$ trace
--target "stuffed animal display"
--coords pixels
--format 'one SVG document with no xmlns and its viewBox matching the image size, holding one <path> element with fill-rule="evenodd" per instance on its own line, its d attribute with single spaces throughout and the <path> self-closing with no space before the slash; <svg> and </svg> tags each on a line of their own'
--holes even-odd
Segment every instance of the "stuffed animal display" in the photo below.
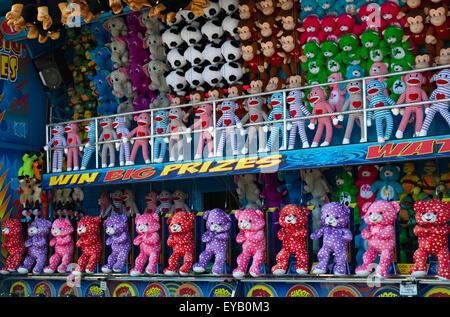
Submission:
<svg viewBox="0 0 450 317">
<path fill-rule="evenodd" d="M 17 270 L 22 262 L 26 251 L 24 238 L 22 226 L 19 220 L 13 218 L 7 220 L 3 222 L 2 227 L 2 234 L 5 238 L 3 243 L 3 247 L 8 251 L 8 255 L 6 261 L 6 266 L 0 270 L 0 274 L 8 274 L 17 271 Z"/>
<path fill-rule="evenodd" d="M 85 216 L 77 223 L 77 232 L 80 238 L 76 241 L 76 246 L 82 248 L 82 253 L 77 262 L 77 266 L 71 274 L 79 275 L 84 272 L 90 274 L 95 273 L 96 267 L 100 260 L 102 250 L 102 246 L 100 232 L 101 217 Z"/>
<path fill-rule="evenodd" d="M 111 246 L 112 251 L 108 258 L 107 264 L 101 267 L 103 273 L 120 272 L 126 262 L 129 252 L 131 248 L 131 244 L 130 237 L 128 231 L 128 226 L 127 217 L 124 215 L 114 215 L 106 219 L 103 225 L 104 225 L 106 234 L 109 236 L 105 243 L 107 246 Z"/>
<path fill-rule="evenodd" d="M 72 260 L 74 249 L 74 243 L 73 234 L 74 230 L 72 224 L 70 220 L 66 218 L 59 219 L 55 219 L 52 224 L 51 231 L 53 237 L 49 244 L 55 248 L 55 253 L 50 257 L 49 261 L 50 265 L 45 268 L 44 272 L 50 274 L 56 271 L 63 273 L 67 271 L 68 267 Z"/>
</svg>

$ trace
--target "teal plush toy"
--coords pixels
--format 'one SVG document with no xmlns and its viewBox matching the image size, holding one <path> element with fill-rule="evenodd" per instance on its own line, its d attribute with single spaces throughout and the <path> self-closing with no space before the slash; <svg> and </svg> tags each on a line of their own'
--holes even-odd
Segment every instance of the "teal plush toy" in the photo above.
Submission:
<svg viewBox="0 0 450 317">
<path fill-rule="evenodd" d="M 401 74 L 396 76 L 388 77 L 387 85 L 391 93 L 390 98 L 397 101 L 400 96 L 406 89 L 406 85 L 402 78 Z M 405 71 L 411 69 L 411 65 L 406 62 L 407 61 L 401 60 L 393 60 L 389 67 L 389 72 L 392 73 Z"/>
<path fill-rule="evenodd" d="M 344 76 L 345 66 L 341 62 L 339 58 L 339 54 L 340 50 L 338 45 L 335 41 L 331 40 L 325 40 L 320 46 L 321 51 L 322 55 L 325 60 L 325 63 L 328 75 L 339 72 Z"/>
<path fill-rule="evenodd" d="M 350 65 L 361 65 L 362 61 L 361 56 L 359 50 L 360 47 L 358 38 L 353 34 L 344 34 L 339 40 L 338 44 L 341 52 L 338 56 L 338 60 L 342 61 L 346 67 Z"/>
<path fill-rule="evenodd" d="M 388 26 L 383 32 L 383 42 L 385 46 L 389 48 L 391 61 L 396 60 L 401 60 L 405 61 L 411 65 L 414 65 L 415 59 L 414 55 L 410 52 L 411 48 L 411 44 L 409 40 L 403 42 L 404 32 L 400 27 L 396 26 Z"/>
<path fill-rule="evenodd" d="M 351 207 L 349 208 L 354 208 L 354 223 L 357 224 L 360 222 L 359 213 L 359 208 L 357 204 L 357 200 L 358 188 L 355 186 L 353 177 L 347 172 L 343 172 L 335 176 L 336 190 L 334 194 L 334 201 L 345 205 Z"/>
<path fill-rule="evenodd" d="M 300 20 L 303 21 L 306 17 L 310 15 L 315 14 L 320 18 L 321 18 L 325 15 L 323 10 L 319 5 L 316 0 L 302 0 L 301 3 L 302 10 L 300 12 Z"/>
<path fill-rule="evenodd" d="M 403 193 L 403 188 L 399 181 L 400 177 L 400 167 L 398 166 L 389 164 L 382 167 L 380 170 L 379 177 L 381 179 L 375 182 L 371 185 L 371 192 L 377 192 L 376 200 L 397 201 L 399 200 L 399 194 Z"/>
<path fill-rule="evenodd" d="M 25 177 L 31 178 L 35 177 L 34 176 L 33 166 L 32 165 L 35 158 L 35 157 L 30 155 L 29 153 L 25 153 L 22 158 L 23 164 L 19 169 L 18 174 L 19 179 L 21 179 Z"/>
<path fill-rule="evenodd" d="M 368 29 L 362 34 L 360 38 L 362 43 L 360 50 L 360 54 L 363 59 L 365 59 L 364 64 L 366 72 L 369 72 L 372 65 L 377 62 L 382 62 L 389 63 L 388 53 L 389 55 L 389 49 L 381 39 L 381 37 L 378 32 L 374 30 Z"/>
</svg>

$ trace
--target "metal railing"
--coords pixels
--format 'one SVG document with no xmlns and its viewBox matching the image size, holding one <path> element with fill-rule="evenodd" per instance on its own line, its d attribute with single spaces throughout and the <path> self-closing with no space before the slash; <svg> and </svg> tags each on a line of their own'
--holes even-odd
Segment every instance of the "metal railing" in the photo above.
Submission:
<svg viewBox="0 0 450 317">
<path fill-rule="evenodd" d="M 252 126 L 259 126 L 270 125 L 276 123 L 283 123 L 283 140 L 287 149 L 288 135 L 287 125 L 291 122 L 326 117 L 336 117 L 340 115 L 344 116 L 351 114 L 362 114 L 365 135 L 368 139 L 367 113 L 383 110 L 398 109 L 413 106 L 429 105 L 435 103 L 450 102 L 450 99 L 440 99 L 437 101 L 425 101 L 410 103 L 398 104 L 391 106 L 386 106 L 379 108 L 368 108 L 366 86 L 369 81 L 377 79 L 409 74 L 411 73 L 437 71 L 449 68 L 450 64 L 420 69 L 416 69 L 382 75 L 370 76 L 339 81 L 298 87 L 246 95 L 228 98 L 224 98 L 208 101 L 178 105 L 172 105 L 168 107 L 156 108 L 92 118 L 75 120 L 65 122 L 46 124 L 46 144 L 50 139 L 49 131 L 53 126 L 60 125 L 65 125 L 71 123 L 88 123 L 93 120 L 96 128 L 95 137 L 95 157 L 95 167 L 99 169 L 99 160 L 100 148 L 103 144 L 122 142 L 121 139 L 102 141 L 98 141 L 99 137 L 99 120 L 107 118 L 113 118 L 121 116 L 132 116 L 143 113 L 150 113 L 151 121 L 150 132 L 152 133 L 148 136 L 137 136 L 130 139 L 134 141 L 148 138 L 152 147 L 155 138 L 167 138 L 171 136 L 181 135 L 194 134 L 193 140 L 197 140 L 201 132 L 211 131 L 207 128 L 197 129 L 190 131 L 158 134 L 154 134 L 153 124 L 154 122 L 154 113 L 163 110 L 167 111 L 176 108 L 196 107 L 205 104 L 212 104 L 213 111 L 212 115 L 213 119 L 212 132 L 214 153 L 215 157 L 217 153 L 217 139 L 219 132 L 231 128 L 230 126 L 224 127 L 216 127 L 218 117 L 217 114 L 217 106 L 224 101 L 231 101 L 244 100 L 253 97 L 267 97 L 276 93 L 281 93 L 283 96 L 283 118 L 279 120 L 267 121 L 256 123 L 245 123 L 242 128 L 248 128 Z M 362 105 L 360 109 L 298 117 L 299 118 L 286 118 L 288 110 L 286 104 L 286 96 L 290 91 L 301 90 L 308 90 L 317 87 L 324 87 L 335 85 L 346 84 L 352 82 L 362 82 L 362 92 L 363 96 Z M 74 147 L 80 147 L 80 145 L 50 147 L 47 152 L 47 173 L 50 173 L 50 164 L 51 152 L 55 150 Z M 242 145 L 246 143 L 245 137 L 236 132 L 238 148 Z M 185 148 L 185 153 L 191 154 L 191 143 Z M 151 161 L 154 162 L 153 147 L 150 151 Z M 184 157 L 184 160 L 190 160 L 194 157 Z M 231 152 L 228 146 L 226 146 L 227 153 Z M 271 152 L 277 152 L 277 149 L 271 149 Z M 223 155 L 223 157 L 232 156 L 232 155 Z M 257 154 L 250 152 L 246 154 Z M 233 129 L 238 129 L 235 125 Z"/>
</svg>

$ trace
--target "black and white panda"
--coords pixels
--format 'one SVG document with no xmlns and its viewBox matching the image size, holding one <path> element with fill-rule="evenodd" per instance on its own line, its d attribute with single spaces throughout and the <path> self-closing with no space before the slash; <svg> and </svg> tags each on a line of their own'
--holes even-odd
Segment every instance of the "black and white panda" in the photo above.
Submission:
<svg viewBox="0 0 450 317">
<path fill-rule="evenodd" d="M 185 89 L 186 89 L 188 84 L 185 78 L 185 75 L 183 71 L 179 69 L 177 69 L 169 73 L 166 77 L 166 81 L 169 86 L 174 94 L 184 96 L 186 93 Z"/>
<path fill-rule="evenodd" d="M 203 79 L 206 84 L 207 84 L 212 88 L 217 87 L 221 87 L 222 85 L 222 81 L 223 77 L 219 67 L 222 65 L 209 65 L 204 68 L 202 74 Z"/>
<path fill-rule="evenodd" d="M 174 26 L 173 26 L 168 29 L 162 34 L 162 40 L 168 49 L 173 49 L 178 47 L 182 45 L 183 44 L 183 40 L 181 37 L 180 32 L 178 27 Z"/>
<path fill-rule="evenodd" d="M 210 42 L 220 43 L 221 40 L 224 34 L 224 31 L 221 25 L 221 22 L 217 19 L 213 19 L 215 20 L 210 20 L 205 23 L 201 28 L 201 32 L 208 40 Z"/>
<path fill-rule="evenodd" d="M 209 1 L 210 5 L 208 8 L 204 8 L 203 10 L 204 14 L 204 17 L 209 20 L 210 20 L 218 16 L 221 12 L 221 8 L 217 2 L 215 2 Z"/>
<path fill-rule="evenodd" d="M 199 29 L 193 25 L 186 25 L 181 31 L 181 37 L 185 43 L 189 46 L 199 44 L 203 37 Z"/>
<path fill-rule="evenodd" d="M 175 16 L 171 21 L 167 21 L 166 23 L 168 27 L 172 27 L 173 26 L 182 24 L 182 23 L 184 20 L 184 18 L 182 14 L 182 10 L 181 10 L 177 12 Z"/>
<path fill-rule="evenodd" d="M 179 48 L 175 48 L 175 49 L 170 50 L 167 55 L 167 60 L 169 64 L 172 69 L 178 69 L 182 68 L 186 66 L 187 62 L 184 56 L 184 51 Z"/>
<path fill-rule="evenodd" d="M 239 39 L 238 34 L 238 26 L 239 20 L 231 16 L 226 16 L 222 21 L 222 27 L 223 31 L 231 37 L 235 38 L 236 40 Z"/>
<path fill-rule="evenodd" d="M 233 62 L 238 61 L 241 57 L 241 51 L 240 44 L 238 41 L 234 40 L 226 40 L 221 46 L 221 53 L 224 58 L 226 62 Z"/>
<path fill-rule="evenodd" d="M 206 61 L 210 64 L 217 64 L 222 63 L 224 59 L 221 52 L 221 46 L 218 44 L 214 43 L 211 43 L 207 44 L 202 52 L 202 55 L 205 61 Z"/>
<path fill-rule="evenodd" d="M 221 68 L 221 71 L 223 78 L 228 85 L 232 85 L 238 83 L 240 79 L 241 79 L 243 74 L 242 71 L 242 67 L 239 63 L 233 62 L 229 62 L 224 64 Z"/>
<path fill-rule="evenodd" d="M 239 7 L 239 0 L 219 0 L 219 5 L 222 10 L 228 15 L 230 15 L 236 12 L 238 12 L 237 11 Z"/>
<path fill-rule="evenodd" d="M 188 69 L 188 70 L 185 74 L 185 78 L 190 87 L 191 90 L 204 91 L 204 89 L 202 86 L 204 83 L 204 79 L 202 73 L 204 68 L 195 66 Z"/>
<path fill-rule="evenodd" d="M 177 14 L 179 13 L 184 21 L 189 25 L 192 25 L 194 21 L 196 21 L 199 17 L 194 14 L 191 10 L 179 10 Z"/>
<path fill-rule="evenodd" d="M 192 66 L 199 66 L 204 62 L 204 58 L 202 54 L 201 47 L 199 46 L 189 46 L 184 52 L 184 57 L 187 62 Z"/>
</svg>

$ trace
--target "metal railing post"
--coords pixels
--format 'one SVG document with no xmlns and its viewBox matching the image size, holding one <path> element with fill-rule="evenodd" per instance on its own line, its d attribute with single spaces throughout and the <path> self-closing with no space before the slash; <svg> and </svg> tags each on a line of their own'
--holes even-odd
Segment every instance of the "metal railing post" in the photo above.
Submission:
<svg viewBox="0 0 450 317">
<path fill-rule="evenodd" d="M 46 156 L 47 169 L 47 173 L 50 173 L 50 163 L 51 149 L 50 147 L 47 151 Z M 46 125 L 46 137 L 45 135 L 46 140 L 46 144 L 48 144 L 49 140 L 49 127 L 50 126 Z"/>
<path fill-rule="evenodd" d="M 216 104 L 216 102 L 217 101 L 213 100 L 213 143 L 214 149 L 213 147 L 214 152 L 214 156 L 217 156 L 217 135 L 216 131 L 217 123 Z"/>
<path fill-rule="evenodd" d="M 153 163 L 155 158 L 154 157 L 154 152 L 153 148 L 155 143 L 154 136 L 154 109 L 151 109 L 150 114 L 151 118 L 150 123 L 150 140 L 148 141 L 152 142 L 150 144 L 150 152 L 151 162 Z"/>
<path fill-rule="evenodd" d="M 361 138 L 364 138 L 367 143 L 368 138 L 367 119 L 367 99 L 366 86 L 366 82 L 365 78 L 362 78 L 362 82 L 363 106 L 363 120 L 364 132 L 364 136 L 361 136 Z"/>
<path fill-rule="evenodd" d="M 96 165 L 97 170 L 99 167 L 99 144 L 98 125 L 98 120 L 99 119 L 95 118 L 95 147 Z"/>
<path fill-rule="evenodd" d="M 282 137 L 283 141 L 281 146 L 285 151 L 287 148 L 287 134 L 288 136 L 287 129 L 287 118 L 286 99 L 286 91 L 284 91 L 282 92 L 283 102 L 283 139 Z"/>
</svg>

